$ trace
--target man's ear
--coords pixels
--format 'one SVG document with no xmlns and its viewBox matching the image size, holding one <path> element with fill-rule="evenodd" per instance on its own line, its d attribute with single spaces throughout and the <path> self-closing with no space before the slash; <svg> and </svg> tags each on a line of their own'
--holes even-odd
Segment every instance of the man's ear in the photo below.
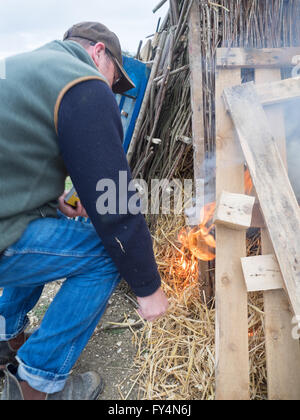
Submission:
<svg viewBox="0 0 300 420">
<path fill-rule="evenodd" d="M 105 52 L 105 44 L 101 42 L 99 42 L 93 47 L 92 56 L 92 57 L 96 65 L 98 66 L 101 60 L 101 58 Z"/>
</svg>

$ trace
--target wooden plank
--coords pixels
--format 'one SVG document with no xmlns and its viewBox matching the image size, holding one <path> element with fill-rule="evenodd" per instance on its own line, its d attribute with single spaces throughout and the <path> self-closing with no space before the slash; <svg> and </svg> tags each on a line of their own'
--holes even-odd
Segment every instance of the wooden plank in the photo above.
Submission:
<svg viewBox="0 0 300 420">
<path fill-rule="evenodd" d="M 286 101 L 293 100 L 300 97 L 300 77 L 274 82 L 272 82 L 256 85 L 257 94 L 258 94 L 260 102 L 264 105 L 272 105 L 281 103 Z"/>
<path fill-rule="evenodd" d="M 205 192 L 204 188 L 205 170 L 205 153 L 204 132 L 203 109 L 202 69 L 201 54 L 200 31 L 200 14 L 198 2 L 194 1 L 190 11 L 189 22 L 189 59 L 191 75 L 190 79 L 191 95 L 192 119 L 193 146 L 194 154 L 194 175 L 197 201 L 196 204 L 197 207 L 203 207 L 205 203 Z M 198 263 L 203 289 L 207 299 L 210 300 L 212 293 L 208 268 L 208 262 L 198 260 Z M 196 213 L 200 214 L 200 210 Z"/>
<path fill-rule="evenodd" d="M 253 209 L 251 225 L 251 227 L 258 228 L 266 228 L 266 225 L 263 216 L 261 212 L 259 203 L 255 203 Z"/>
<path fill-rule="evenodd" d="M 253 207 L 255 202 L 255 198 L 247 195 L 241 194 L 235 194 L 224 191 L 222 191 L 217 201 L 213 224 L 221 224 L 230 228 L 240 230 L 247 230 L 251 225 Z"/>
<path fill-rule="evenodd" d="M 260 103 L 253 82 L 245 85 L 224 90 L 224 97 L 236 128 L 238 135 L 259 200 L 270 236 L 281 270 L 288 295 L 293 309 L 296 315 L 300 315 L 300 214 L 298 204 L 292 188 L 282 159 L 273 138 L 266 115 Z"/>
<path fill-rule="evenodd" d="M 264 291 L 265 332 L 266 352 L 268 387 L 268 396 L 269 400 L 300 400 L 300 349 L 299 342 L 293 339 L 291 329 L 293 314 L 291 310 L 286 292 L 282 290 Z M 272 133 L 278 147 L 281 156 L 287 168 L 284 113 L 280 104 L 266 108 L 265 110 Z M 255 76 L 256 82 L 260 86 L 266 82 L 275 82 L 281 79 L 281 74 L 280 69 L 276 70 L 267 70 L 261 69 L 256 71 Z M 265 226 L 261 233 L 262 253 L 274 253 L 274 249 Z"/>
<path fill-rule="evenodd" d="M 246 234 L 242 231 L 235 231 L 224 226 L 216 226 L 216 318 L 216 400 L 246 400 L 250 398 L 249 383 L 248 329 L 247 292 L 241 267 L 240 258 L 246 256 Z M 227 113 L 222 100 L 222 93 L 225 87 L 232 86 L 241 82 L 241 70 L 218 70 L 216 84 L 216 127 L 217 131 L 216 148 L 216 191 L 218 196 L 223 190 L 229 190 L 235 193 L 244 193 L 244 159 L 234 132 L 232 121 Z"/>
<path fill-rule="evenodd" d="M 256 256 L 244 258 L 241 259 L 242 266 L 246 284 L 247 290 L 249 292 L 283 289 L 284 287 L 283 279 L 281 273 L 280 268 L 275 255 L 259 255 L 261 256 Z"/>
<path fill-rule="evenodd" d="M 217 51 L 217 66 L 221 68 L 272 68 L 276 67 L 278 68 L 292 65 L 292 61 L 295 56 L 300 55 L 300 47 L 292 47 L 290 48 L 255 49 L 231 48 L 219 48 Z"/>
<path fill-rule="evenodd" d="M 202 70 L 200 36 L 200 14 L 198 5 L 195 0 L 191 10 L 189 24 L 189 58 L 191 75 L 190 79 L 191 93 L 192 119 L 193 144 L 194 152 L 194 167 L 195 179 L 205 179 L 205 154 L 204 133 L 203 110 Z M 198 191 L 204 203 L 204 184 L 203 182 L 201 191 Z"/>
</svg>

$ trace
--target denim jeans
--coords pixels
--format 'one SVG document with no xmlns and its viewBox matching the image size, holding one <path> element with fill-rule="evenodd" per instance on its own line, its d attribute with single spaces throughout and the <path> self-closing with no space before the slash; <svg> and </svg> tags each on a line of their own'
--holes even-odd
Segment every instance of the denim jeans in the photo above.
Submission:
<svg viewBox="0 0 300 420">
<path fill-rule="evenodd" d="M 18 351 L 17 358 L 19 363 L 18 373 L 21 379 L 26 381 L 34 388 L 45 393 L 54 393 L 63 389 L 69 373 L 91 336 L 104 312 L 108 300 L 120 280 L 120 275 L 91 224 L 61 217 L 57 219 L 51 218 L 39 219 L 30 223 L 20 240 L 6 250 L 0 259 L 0 287 L 4 288 L 0 303 L 0 342 L 12 339 L 22 332 L 28 325 L 28 312 L 34 307 L 41 295 L 45 284 L 60 279 L 66 279 L 47 311 L 39 328 Z"/>
</svg>

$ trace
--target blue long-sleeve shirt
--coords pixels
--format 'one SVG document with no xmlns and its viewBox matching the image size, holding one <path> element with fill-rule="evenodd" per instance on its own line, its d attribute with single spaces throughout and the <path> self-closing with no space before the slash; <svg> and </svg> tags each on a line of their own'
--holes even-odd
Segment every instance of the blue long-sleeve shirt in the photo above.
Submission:
<svg viewBox="0 0 300 420">
<path fill-rule="evenodd" d="M 120 116 L 120 112 L 113 94 L 109 87 L 103 81 L 91 80 L 79 84 L 71 88 L 65 95 L 61 103 L 58 116 L 58 138 L 64 162 L 73 182 L 75 188 L 98 234 L 123 278 L 127 281 L 137 296 L 142 297 L 148 296 L 155 292 L 160 286 L 161 282 L 154 256 L 151 236 L 144 218 L 142 214 L 133 215 L 128 212 L 119 211 L 119 171 L 127 172 L 127 187 L 131 180 L 131 176 L 125 153 L 122 146 L 123 132 Z M 100 215 L 97 210 L 97 201 L 102 193 L 96 190 L 98 182 L 104 179 L 109 179 L 113 181 L 117 191 L 116 204 L 116 214 Z M 128 201 L 132 195 L 137 192 L 128 192 Z"/>
</svg>

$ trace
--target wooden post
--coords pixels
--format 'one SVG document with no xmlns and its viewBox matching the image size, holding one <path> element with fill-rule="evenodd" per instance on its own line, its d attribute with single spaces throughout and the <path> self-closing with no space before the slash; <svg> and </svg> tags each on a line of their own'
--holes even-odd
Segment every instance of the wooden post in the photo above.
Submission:
<svg viewBox="0 0 300 420">
<path fill-rule="evenodd" d="M 216 400 L 246 400 L 250 398 L 249 383 L 248 329 L 248 319 L 247 292 L 241 265 L 241 257 L 246 257 L 246 233 L 242 231 L 236 231 L 221 225 L 216 227 L 216 364 Z M 239 194 L 244 194 L 244 159 L 239 145 L 236 138 L 234 128 L 230 117 L 227 113 L 222 98 L 224 88 L 236 85 L 241 83 L 241 69 L 226 70 L 218 69 L 216 89 L 216 123 L 217 127 L 216 152 L 216 186 L 217 198 L 223 190 Z"/>
<path fill-rule="evenodd" d="M 196 195 L 197 201 L 196 206 L 201 206 L 205 204 L 205 192 L 204 188 L 205 168 L 205 155 L 204 132 L 203 109 L 202 67 L 201 56 L 200 29 L 200 14 L 198 1 L 194 0 L 191 9 L 189 20 L 189 60 L 191 75 L 190 79 L 191 91 L 192 121 L 193 142 L 194 154 L 194 175 L 196 190 Z M 208 268 L 208 263 L 203 261 L 199 261 L 199 270 L 204 291 L 207 299 L 210 299 L 212 294 L 210 282 L 210 278 Z"/>
</svg>

